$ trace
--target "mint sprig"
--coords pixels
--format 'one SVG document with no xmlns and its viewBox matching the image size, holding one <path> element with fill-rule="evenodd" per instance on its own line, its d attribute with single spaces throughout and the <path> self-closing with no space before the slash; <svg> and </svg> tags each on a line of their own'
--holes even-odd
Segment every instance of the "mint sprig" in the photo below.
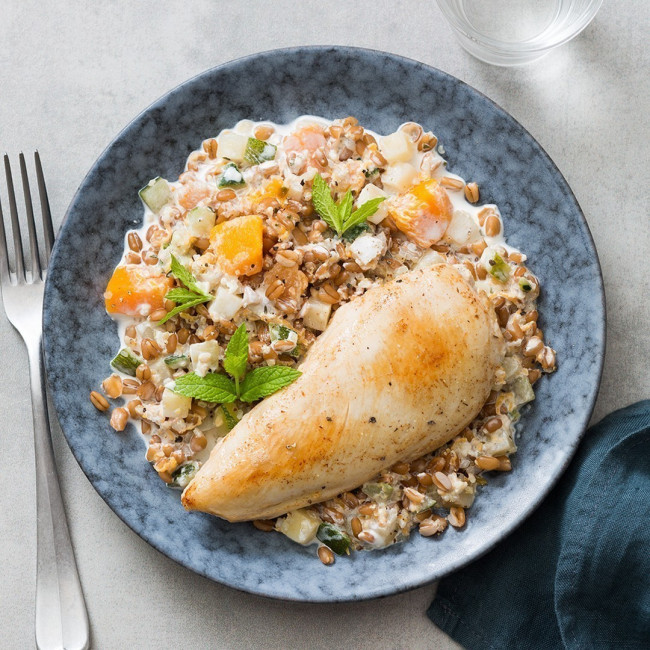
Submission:
<svg viewBox="0 0 650 650">
<path fill-rule="evenodd" d="M 166 314 L 161 320 L 157 322 L 157 326 L 163 324 L 171 318 L 179 313 L 197 305 L 212 300 L 212 296 L 204 292 L 198 287 L 196 278 L 172 254 L 171 257 L 171 273 L 184 287 L 176 288 L 172 289 L 166 294 L 165 299 L 170 300 L 176 303 L 176 307 Z"/>
<path fill-rule="evenodd" d="M 357 210 L 353 211 L 353 196 L 349 189 L 338 204 L 334 201 L 329 186 L 318 172 L 314 177 L 312 189 L 312 203 L 319 216 L 340 236 L 350 229 L 363 223 L 378 210 L 380 204 L 386 197 L 377 197 L 362 204 Z"/>
<path fill-rule="evenodd" d="M 192 372 L 176 379 L 173 390 L 179 394 L 212 403 L 228 404 L 237 400 L 250 403 L 271 395 L 296 380 L 302 374 L 298 370 L 285 366 L 268 366 L 256 368 L 247 373 L 247 365 L 249 346 L 249 339 L 245 324 L 241 324 L 232 336 L 226 349 L 223 364 L 225 370 L 231 377 L 218 373 L 207 373 L 203 378 Z M 224 417 L 228 426 L 236 424 L 234 413 L 223 406 Z"/>
</svg>

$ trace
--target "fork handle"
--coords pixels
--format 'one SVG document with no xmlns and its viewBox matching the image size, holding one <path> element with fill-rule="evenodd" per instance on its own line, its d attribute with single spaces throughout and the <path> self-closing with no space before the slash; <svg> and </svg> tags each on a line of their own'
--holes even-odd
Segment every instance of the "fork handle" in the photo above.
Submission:
<svg viewBox="0 0 650 650">
<path fill-rule="evenodd" d="M 36 642 L 39 650 L 86 650 L 89 646 L 89 627 L 85 604 L 71 542 L 57 474 L 49 425 L 41 341 L 40 337 L 28 344 L 31 391 L 35 445 L 37 499 L 37 569 L 35 622 Z"/>
</svg>

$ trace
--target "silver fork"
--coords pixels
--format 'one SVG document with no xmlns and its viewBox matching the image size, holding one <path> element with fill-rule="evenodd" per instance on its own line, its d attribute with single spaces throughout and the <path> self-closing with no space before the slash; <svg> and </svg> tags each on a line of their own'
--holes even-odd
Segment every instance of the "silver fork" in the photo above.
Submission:
<svg viewBox="0 0 650 650">
<path fill-rule="evenodd" d="M 8 319 L 22 337 L 28 350 L 35 445 L 37 496 L 37 572 L 35 626 L 37 647 L 41 650 L 84 650 L 89 647 L 89 627 L 85 604 L 73 552 L 56 470 L 49 424 L 41 342 L 42 324 L 43 283 L 54 240 L 54 235 L 48 199 L 39 155 L 37 151 L 34 156 L 44 231 L 45 266 L 41 265 L 27 170 L 23 153 L 19 157 L 29 237 L 30 258 L 27 269 L 23 257 L 21 234 L 10 163 L 5 153 L 4 160 L 15 255 L 14 272 L 10 268 L 1 203 L 0 208 L 0 281 L 4 306 Z"/>
</svg>

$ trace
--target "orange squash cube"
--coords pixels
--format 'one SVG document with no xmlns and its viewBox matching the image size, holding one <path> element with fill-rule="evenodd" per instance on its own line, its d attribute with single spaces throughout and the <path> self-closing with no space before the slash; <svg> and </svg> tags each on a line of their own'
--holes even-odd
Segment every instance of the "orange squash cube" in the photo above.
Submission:
<svg viewBox="0 0 650 650">
<path fill-rule="evenodd" d="M 263 259 L 263 221 L 261 215 L 249 215 L 236 218 L 217 225 L 212 229 L 210 237 L 211 249 L 217 257 L 217 263 L 222 270 L 230 275 L 241 276 L 251 276 L 261 271 Z"/>
<path fill-rule="evenodd" d="M 136 265 L 127 265 L 116 268 L 107 286 L 104 296 L 107 313 L 119 313 L 132 316 L 144 316 L 164 306 L 165 296 L 173 285 L 173 280 L 163 275 L 157 269 Z"/>
</svg>

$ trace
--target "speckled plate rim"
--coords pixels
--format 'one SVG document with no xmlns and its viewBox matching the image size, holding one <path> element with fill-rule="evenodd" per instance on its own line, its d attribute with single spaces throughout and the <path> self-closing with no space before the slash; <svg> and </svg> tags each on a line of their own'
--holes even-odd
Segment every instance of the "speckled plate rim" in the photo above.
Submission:
<svg viewBox="0 0 650 650">
<path fill-rule="evenodd" d="M 124 514 L 114 507 L 92 479 L 68 433 L 62 427 L 67 443 L 85 475 L 109 507 L 128 527 L 162 554 L 197 574 L 243 592 L 258 596 L 295 602 L 322 603 L 359 601 L 395 595 L 429 584 L 448 575 L 485 555 L 506 538 L 531 515 L 551 491 L 570 463 L 583 437 L 594 409 L 603 372 L 606 344 L 606 306 L 602 270 L 593 238 L 581 208 L 570 186 L 548 153 L 521 123 L 491 99 L 465 82 L 439 69 L 410 58 L 375 49 L 346 46 L 314 45 L 273 49 L 237 58 L 196 74 L 164 94 L 135 116 L 113 139 L 105 148 L 82 180 L 70 203 L 60 227 L 52 254 L 52 260 L 57 257 L 61 237 L 69 226 L 69 216 L 88 180 L 116 142 L 136 126 L 143 117 L 160 106 L 171 96 L 181 92 L 199 78 L 217 73 L 231 66 L 284 54 L 298 53 L 302 51 L 349 55 L 370 54 L 387 58 L 404 65 L 411 66 L 442 77 L 455 84 L 459 84 L 479 96 L 518 127 L 522 134 L 543 157 L 563 186 L 586 233 L 598 272 L 600 307 L 600 318 L 594 325 L 594 338 L 598 345 L 597 370 L 587 398 L 584 404 L 579 433 L 566 448 L 562 461 L 557 463 L 546 484 L 539 490 L 518 519 L 501 528 L 499 536 L 459 559 L 450 561 L 442 571 L 425 574 L 418 578 L 366 591 L 361 594 L 347 594 L 341 597 L 295 597 L 285 594 L 276 594 L 267 588 L 232 583 L 218 578 L 186 561 L 179 553 L 172 553 L 147 532 L 146 528 L 140 529 L 126 518 Z M 49 276 L 46 282 L 43 312 L 43 346 L 46 370 L 51 362 L 47 337 L 48 299 L 51 289 Z M 55 389 L 50 382 L 48 373 L 48 383 L 57 415 L 60 411 Z"/>
</svg>

